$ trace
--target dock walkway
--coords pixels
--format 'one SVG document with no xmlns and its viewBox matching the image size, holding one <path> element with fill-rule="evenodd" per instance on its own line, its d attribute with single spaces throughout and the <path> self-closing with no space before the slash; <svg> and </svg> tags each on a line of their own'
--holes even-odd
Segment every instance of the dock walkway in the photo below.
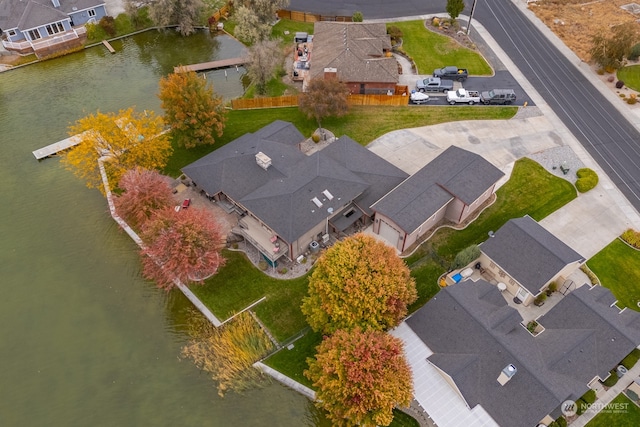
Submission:
<svg viewBox="0 0 640 427">
<path fill-rule="evenodd" d="M 201 71 L 224 68 L 232 67 L 242 65 L 246 62 L 245 58 L 239 57 L 235 57 L 237 58 L 232 58 L 221 60 L 202 63 L 194 64 L 183 66 L 174 67 L 174 73 L 186 72 L 191 71 Z"/>
<path fill-rule="evenodd" d="M 81 137 L 82 134 L 78 134 L 49 145 L 39 149 L 32 152 L 36 159 L 39 160 L 56 155 L 58 152 L 66 150 L 80 143 L 82 138 Z"/>
</svg>

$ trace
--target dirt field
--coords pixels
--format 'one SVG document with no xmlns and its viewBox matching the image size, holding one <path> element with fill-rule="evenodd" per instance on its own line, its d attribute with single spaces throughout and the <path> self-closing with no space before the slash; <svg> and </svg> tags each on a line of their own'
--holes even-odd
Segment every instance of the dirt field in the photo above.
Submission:
<svg viewBox="0 0 640 427">
<path fill-rule="evenodd" d="M 589 53 L 592 37 L 600 31 L 606 31 L 613 26 L 628 22 L 637 21 L 640 17 L 620 8 L 620 6 L 632 3 L 635 0 L 598 0 L 594 1 L 578 0 L 540 0 L 529 4 L 529 8 L 571 49 L 585 62 L 590 62 L 590 57 Z M 640 5 L 638 9 L 640 14 Z"/>
</svg>

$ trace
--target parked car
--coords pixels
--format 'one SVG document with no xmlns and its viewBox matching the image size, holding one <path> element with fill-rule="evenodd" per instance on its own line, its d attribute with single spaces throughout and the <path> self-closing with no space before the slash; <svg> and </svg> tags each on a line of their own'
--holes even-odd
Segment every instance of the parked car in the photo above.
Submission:
<svg viewBox="0 0 640 427">
<path fill-rule="evenodd" d="M 473 105 L 480 102 L 480 93 L 477 91 L 470 91 L 460 87 L 457 91 L 447 91 L 447 102 L 452 105 L 463 103 Z"/>
<path fill-rule="evenodd" d="M 453 89 L 453 81 L 441 79 L 437 77 L 427 77 L 429 78 L 418 80 L 416 83 L 416 90 L 420 92 L 441 92 L 445 93 Z"/>
<path fill-rule="evenodd" d="M 428 102 L 430 98 L 427 94 L 413 90 L 412 91 L 410 95 L 410 102 L 416 104 L 420 104 Z"/>
<path fill-rule="evenodd" d="M 484 91 L 480 94 L 481 98 L 481 102 L 486 105 L 493 104 L 500 104 L 507 105 L 512 103 L 516 101 L 516 95 L 513 89 L 493 89 L 489 91 Z"/>
<path fill-rule="evenodd" d="M 190 206 L 191 200 L 192 199 L 184 199 L 183 203 L 182 204 L 182 209 L 186 209 Z"/>
<path fill-rule="evenodd" d="M 449 66 L 441 68 L 434 70 L 433 75 L 434 77 L 445 78 L 455 80 L 461 82 L 467 79 L 468 75 L 468 69 L 459 68 L 456 66 Z"/>
</svg>

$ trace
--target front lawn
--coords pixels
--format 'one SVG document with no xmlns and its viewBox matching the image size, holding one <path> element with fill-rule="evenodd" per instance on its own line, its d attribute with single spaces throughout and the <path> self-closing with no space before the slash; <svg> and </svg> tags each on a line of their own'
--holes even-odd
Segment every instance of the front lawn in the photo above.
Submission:
<svg viewBox="0 0 640 427">
<path fill-rule="evenodd" d="M 393 26 L 399 27 L 403 34 L 403 39 L 402 49 L 411 56 L 416 64 L 419 74 L 431 74 L 434 69 L 453 65 L 463 68 L 467 68 L 470 75 L 492 75 L 491 68 L 480 54 L 464 47 L 448 37 L 434 32 L 425 27 L 425 21 L 420 20 L 416 21 L 396 22 L 387 24 L 387 28 Z"/>
<path fill-rule="evenodd" d="M 347 135 L 364 145 L 393 130 L 438 124 L 448 122 L 466 120 L 475 120 L 508 119 L 514 116 L 518 107 L 484 107 L 478 106 L 468 107 L 464 106 L 450 107 L 422 107 L 416 108 L 381 106 L 356 106 L 351 108 L 349 113 L 341 118 L 326 119 L 322 124 L 337 136 Z M 303 115 L 297 107 L 244 110 L 233 110 L 229 111 L 224 133 L 213 146 L 201 146 L 188 150 L 174 145 L 174 153 L 164 170 L 165 174 L 175 177 L 180 175 L 180 169 L 225 144 L 249 132 L 254 132 L 276 120 L 285 120 L 293 123 L 303 135 L 310 136 L 317 127 L 317 123 Z"/>
<path fill-rule="evenodd" d="M 619 394 L 611 403 L 608 407 L 603 409 L 600 413 L 587 424 L 586 427 L 609 427 L 613 426 L 618 427 L 635 427 L 640 425 L 640 408 L 632 402 L 623 394 Z"/>
<path fill-rule="evenodd" d="M 253 309 L 262 321 L 278 340 L 285 340 L 306 327 L 306 321 L 300 309 L 301 301 L 307 291 L 307 275 L 291 280 L 279 280 L 266 275 L 258 269 L 241 252 L 224 251 L 224 255 L 227 260 L 226 265 L 220 269 L 218 273 L 205 281 L 204 285 L 190 287 L 194 293 L 220 320 L 224 320 L 265 296 L 266 300 L 257 305 Z"/>
<path fill-rule="evenodd" d="M 496 231 L 511 218 L 518 218 L 527 214 L 538 221 L 563 206 L 576 197 L 576 190 L 570 182 L 551 174 L 535 161 L 527 158 L 522 158 L 516 162 L 510 180 L 496 192 L 497 200 L 463 231 L 446 228 L 441 229 L 406 260 L 418 282 L 419 299 L 411 308 L 415 310 L 424 304 L 438 289 L 437 278 L 448 269 L 457 253 L 470 245 L 480 243 L 488 238 L 488 231 Z"/>
<path fill-rule="evenodd" d="M 628 307 L 635 310 L 639 310 L 637 303 L 640 302 L 640 252 L 631 248 L 618 239 L 616 239 L 591 258 L 587 263 L 590 269 L 597 275 L 600 280 L 602 285 L 610 289 L 617 299 L 620 307 Z"/>
<path fill-rule="evenodd" d="M 627 66 L 622 68 L 617 71 L 617 79 L 623 81 L 626 86 L 636 91 L 640 91 L 640 65 L 634 65 L 632 66 Z"/>
</svg>

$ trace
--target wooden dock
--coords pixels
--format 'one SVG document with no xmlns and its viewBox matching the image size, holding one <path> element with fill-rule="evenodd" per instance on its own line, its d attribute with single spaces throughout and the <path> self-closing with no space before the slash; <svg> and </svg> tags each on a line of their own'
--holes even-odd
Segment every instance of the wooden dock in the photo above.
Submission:
<svg viewBox="0 0 640 427">
<path fill-rule="evenodd" d="M 233 58 L 209 62 L 188 65 L 184 66 L 174 67 L 174 73 L 186 72 L 191 71 L 201 71 L 224 68 L 232 67 L 242 65 L 245 63 L 245 58 L 237 57 Z"/>
<path fill-rule="evenodd" d="M 116 52 L 115 50 L 110 44 L 107 40 L 103 40 L 102 42 L 104 46 L 108 49 L 110 53 L 115 54 Z"/>
<path fill-rule="evenodd" d="M 56 155 L 58 152 L 66 150 L 74 146 L 79 144 L 81 140 L 80 134 L 62 140 L 32 152 L 36 159 L 39 160 Z"/>
</svg>

